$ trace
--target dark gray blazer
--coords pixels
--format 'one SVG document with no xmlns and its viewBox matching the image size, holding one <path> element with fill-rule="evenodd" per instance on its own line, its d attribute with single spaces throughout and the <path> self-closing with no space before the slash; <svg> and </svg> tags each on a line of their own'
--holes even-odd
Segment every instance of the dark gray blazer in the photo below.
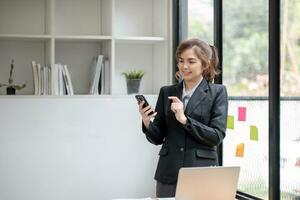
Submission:
<svg viewBox="0 0 300 200">
<path fill-rule="evenodd" d="M 177 96 L 180 100 L 182 97 L 183 81 L 176 85 L 161 87 L 155 110 L 157 114 L 153 122 L 150 123 L 148 131 L 143 124 L 143 131 L 150 142 L 156 145 L 163 144 L 159 154 L 160 156 L 155 176 L 157 181 L 167 184 L 176 184 L 179 170 L 182 167 L 194 167 L 218 165 L 218 161 L 216 147 L 221 143 L 225 136 L 227 120 L 228 103 L 227 92 L 225 86 L 216 84 L 208 83 L 204 78 L 192 95 L 185 110 L 185 114 L 188 120 L 185 126 L 177 121 L 174 114 L 170 109 L 171 101 L 167 98 L 170 96 Z"/>
</svg>

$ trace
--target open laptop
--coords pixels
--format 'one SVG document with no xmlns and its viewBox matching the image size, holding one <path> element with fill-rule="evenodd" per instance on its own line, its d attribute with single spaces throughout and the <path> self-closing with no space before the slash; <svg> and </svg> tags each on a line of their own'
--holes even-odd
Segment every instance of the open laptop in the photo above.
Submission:
<svg viewBox="0 0 300 200">
<path fill-rule="evenodd" d="M 240 168 L 241 167 L 197 167 L 193 168 L 180 168 L 175 198 L 177 200 L 235 200 L 236 193 Z"/>
</svg>

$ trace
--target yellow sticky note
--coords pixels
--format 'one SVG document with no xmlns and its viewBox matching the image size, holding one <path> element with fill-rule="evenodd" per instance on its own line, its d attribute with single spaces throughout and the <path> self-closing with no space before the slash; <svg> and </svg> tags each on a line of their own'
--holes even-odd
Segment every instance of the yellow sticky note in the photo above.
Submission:
<svg viewBox="0 0 300 200">
<path fill-rule="evenodd" d="M 250 140 L 258 141 L 258 130 L 256 126 L 250 126 Z"/>
<path fill-rule="evenodd" d="M 234 129 L 234 116 L 228 115 L 227 118 L 227 128 L 230 129 Z"/>
<path fill-rule="evenodd" d="M 245 147 L 244 143 L 241 143 L 237 145 L 236 150 L 236 157 L 244 157 L 244 145 Z"/>
</svg>

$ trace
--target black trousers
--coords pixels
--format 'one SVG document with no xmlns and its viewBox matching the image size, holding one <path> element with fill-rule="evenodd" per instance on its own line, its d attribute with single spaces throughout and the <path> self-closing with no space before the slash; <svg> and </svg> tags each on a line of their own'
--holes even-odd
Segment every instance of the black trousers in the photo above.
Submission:
<svg viewBox="0 0 300 200">
<path fill-rule="evenodd" d="M 176 184 L 165 184 L 157 181 L 156 184 L 156 197 L 158 198 L 175 197 L 176 188 Z"/>
</svg>

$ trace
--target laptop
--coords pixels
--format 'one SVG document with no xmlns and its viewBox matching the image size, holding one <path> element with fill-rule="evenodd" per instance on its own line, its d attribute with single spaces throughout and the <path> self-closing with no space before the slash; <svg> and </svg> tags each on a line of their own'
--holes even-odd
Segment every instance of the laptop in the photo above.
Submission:
<svg viewBox="0 0 300 200">
<path fill-rule="evenodd" d="M 175 198 L 177 200 L 235 200 L 240 169 L 240 167 L 197 167 L 193 168 L 181 168 L 179 172 Z"/>
</svg>

